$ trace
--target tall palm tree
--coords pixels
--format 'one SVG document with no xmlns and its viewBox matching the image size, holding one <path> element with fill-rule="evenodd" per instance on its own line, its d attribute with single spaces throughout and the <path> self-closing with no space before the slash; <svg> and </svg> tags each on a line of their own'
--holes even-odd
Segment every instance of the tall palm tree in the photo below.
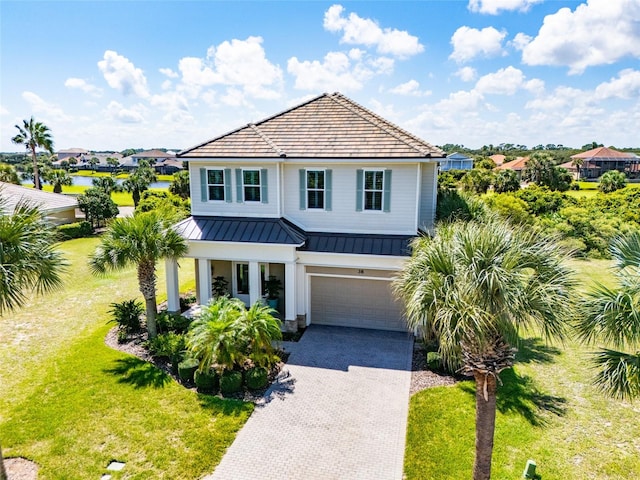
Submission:
<svg viewBox="0 0 640 480">
<path fill-rule="evenodd" d="M 169 190 L 172 194 L 177 195 L 184 199 L 189 198 L 190 194 L 190 184 L 189 173 L 186 169 L 173 174 L 173 180 L 169 186 Z"/>
<path fill-rule="evenodd" d="M 21 307 L 30 297 L 31 292 L 42 293 L 52 291 L 62 286 L 62 275 L 67 265 L 59 251 L 54 248 L 57 240 L 55 228 L 45 221 L 38 208 L 25 202 L 20 202 L 11 213 L 7 212 L 5 202 L 0 189 L 0 317 L 6 312 Z M 7 476 L 4 466 L 0 447 L 0 480 L 6 480 Z"/>
<path fill-rule="evenodd" d="M 521 227 L 511 227 L 493 218 L 484 223 L 462 222 L 438 225 L 434 239 L 421 238 L 414 240 L 412 256 L 394 282 L 394 290 L 404 301 L 409 327 L 418 329 L 437 340 L 444 364 L 452 370 L 458 369 L 474 377 L 476 390 L 476 440 L 473 479 L 480 480 L 490 479 L 495 424 L 497 383 L 500 372 L 513 366 L 516 348 L 522 331 L 538 331 L 547 338 L 563 338 L 566 319 L 571 312 L 573 281 L 570 270 L 563 264 L 564 256 L 555 243 Z"/>
<path fill-rule="evenodd" d="M 51 136 L 50 130 L 47 126 L 40 122 L 35 122 L 33 115 L 29 121 L 23 119 L 23 126 L 15 125 L 19 133 L 12 138 L 12 143 L 25 145 L 26 149 L 31 152 L 32 156 L 33 165 L 34 185 L 36 189 L 42 189 L 38 170 L 38 166 L 36 152 L 36 148 L 43 148 L 51 154 L 53 154 L 53 140 Z"/>
<path fill-rule="evenodd" d="M 117 182 L 114 177 L 110 176 L 108 177 L 98 177 L 93 179 L 92 182 L 93 186 L 97 188 L 102 190 L 109 195 L 113 192 L 121 191 L 121 186 Z"/>
<path fill-rule="evenodd" d="M 137 207 L 142 193 L 143 192 L 148 189 L 149 185 L 157 180 L 155 171 L 146 160 L 142 160 L 139 166 L 123 183 L 123 189 L 131 194 L 134 202 L 134 206 Z"/>
<path fill-rule="evenodd" d="M 138 278 L 139 288 L 145 300 L 146 305 L 147 327 L 149 338 L 157 336 L 156 317 L 157 313 L 156 296 L 156 264 L 159 260 L 167 258 L 177 259 L 183 256 L 188 249 L 185 239 L 171 226 L 166 223 L 156 212 L 151 211 L 124 218 L 116 219 L 102 236 L 101 241 L 90 259 L 90 267 L 95 274 L 103 274 L 109 271 L 121 270 L 131 265 L 136 265 Z"/>
<path fill-rule="evenodd" d="M 65 170 L 59 169 L 55 169 L 53 170 L 48 170 L 45 176 L 44 174 L 43 176 L 46 182 L 50 183 L 53 187 L 53 193 L 62 193 L 62 186 L 68 186 L 73 185 L 73 178 Z"/>
<path fill-rule="evenodd" d="M 584 342 L 591 343 L 600 340 L 614 349 L 604 348 L 595 354 L 594 362 L 598 369 L 594 383 L 609 396 L 621 399 L 631 399 L 640 397 L 640 232 L 636 232 L 615 239 L 610 248 L 614 261 L 615 275 L 618 281 L 618 288 L 610 288 L 598 283 L 580 307 L 577 323 L 578 335 Z"/>
</svg>

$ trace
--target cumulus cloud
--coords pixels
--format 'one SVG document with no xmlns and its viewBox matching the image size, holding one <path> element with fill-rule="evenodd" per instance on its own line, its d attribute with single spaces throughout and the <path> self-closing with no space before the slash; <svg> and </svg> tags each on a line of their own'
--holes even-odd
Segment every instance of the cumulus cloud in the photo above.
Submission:
<svg viewBox="0 0 640 480">
<path fill-rule="evenodd" d="M 572 11 L 568 8 L 562 8 L 554 14 L 546 16 L 537 36 L 522 46 L 522 62 L 528 65 L 544 65 L 567 66 L 570 74 L 581 74 L 588 67 L 613 63 L 627 56 L 640 58 L 640 0 L 618 0 L 614 2 L 607 0 L 588 0 Z"/>
<path fill-rule="evenodd" d="M 295 57 L 289 59 L 287 68 L 288 72 L 296 78 L 294 88 L 304 90 L 327 91 L 340 91 L 345 92 L 359 90 L 362 86 L 362 82 L 352 70 L 349 57 L 343 53 L 339 52 L 329 52 L 324 58 L 322 62 L 316 60 L 312 61 L 300 61 Z"/>
<path fill-rule="evenodd" d="M 595 88 L 594 94 L 594 98 L 598 100 L 604 100 L 612 98 L 631 99 L 635 99 L 640 98 L 640 70 L 626 69 L 619 72 L 618 78 L 612 78 L 610 81 L 602 83 Z"/>
<path fill-rule="evenodd" d="M 410 34 L 406 31 L 389 28 L 381 28 L 375 20 L 363 18 L 352 12 L 348 16 L 344 16 L 345 10 L 343 6 L 337 4 L 331 6 L 324 14 L 324 29 L 335 33 L 342 32 L 341 42 L 354 45 L 363 45 L 376 48 L 378 53 L 405 58 L 415 55 L 424 51 L 424 46 L 420 44 L 418 37 Z"/>
<path fill-rule="evenodd" d="M 525 12 L 529 10 L 532 5 L 542 2 L 544 0 L 469 0 L 468 9 L 473 12 L 485 14 L 496 15 L 503 11 L 518 11 Z"/>
<path fill-rule="evenodd" d="M 80 78 L 70 77 L 64 83 L 65 87 L 72 89 L 78 89 L 84 92 L 92 95 L 98 97 L 102 95 L 102 89 L 90 84 L 85 80 Z"/>
<path fill-rule="evenodd" d="M 462 26 L 455 31 L 450 42 L 453 47 L 453 51 L 449 58 L 454 60 L 459 63 L 467 62 L 478 56 L 490 57 L 504 54 L 502 43 L 507 33 L 504 31 L 499 31 L 493 27 L 487 27 L 480 30 L 466 26 Z"/>
<path fill-rule="evenodd" d="M 525 76 L 522 71 L 512 66 L 508 66 L 497 71 L 483 76 L 477 81 L 475 89 L 482 94 L 509 95 L 513 95 L 518 91 L 523 89 L 535 92 L 539 92 L 544 89 L 544 84 L 541 80 L 537 79 L 526 81 Z"/>
<path fill-rule="evenodd" d="M 170 78 L 178 78 L 179 76 L 179 74 L 171 69 L 172 68 L 161 68 L 160 67 L 159 72 L 166 76 Z"/>
<path fill-rule="evenodd" d="M 2 105 L 0 105 L 0 115 L 8 115 L 10 113 L 8 109 L 7 109 Z"/>
<path fill-rule="evenodd" d="M 418 81 L 412 79 L 389 90 L 392 93 L 400 95 L 415 96 L 419 97 L 431 95 L 432 92 L 428 90 L 421 90 L 420 85 Z"/>
<path fill-rule="evenodd" d="M 64 113 L 61 107 L 52 103 L 47 102 L 35 93 L 28 91 L 24 91 L 22 94 L 22 98 L 30 105 L 33 112 L 41 114 L 54 120 L 58 120 L 65 121 L 70 119 L 70 117 Z"/>
<path fill-rule="evenodd" d="M 107 82 L 110 87 L 120 91 L 124 95 L 135 95 L 142 98 L 149 98 L 149 92 L 147 86 L 147 80 L 142 70 L 136 67 L 130 60 L 114 51 L 106 50 L 102 61 L 98 62 L 98 66 Z"/>
<path fill-rule="evenodd" d="M 465 82 L 471 82 L 477 78 L 477 71 L 473 67 L 466 66 L 459 69 L 454 75 L 458 77 Z"/>
<path fill-rule="evenodd" d="M 111 101 L 106 109 L 107 116 L 120 122 L 125 123 L 140 123 L 144 122 L 144 117 L 145 107 L 141 104 L 137 104 L 129 108 L 124 107 L 123 105 L 115 101 Z"/>
</svg>

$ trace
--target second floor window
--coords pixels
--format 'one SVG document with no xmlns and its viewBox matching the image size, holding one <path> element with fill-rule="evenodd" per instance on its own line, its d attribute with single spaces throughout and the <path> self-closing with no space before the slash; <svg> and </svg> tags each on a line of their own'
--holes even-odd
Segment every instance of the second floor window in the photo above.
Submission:
<svg viewBox="0 0 640 480">
<path fill-rule="evenodd" d="M 373 210 L 382 211 L 383 207 L 384 177 L 384 171 L 364 171 L 364 210 Z"/>
<path fill-rule="evenodd" d="M 260 170 L 243 170 L 242 175 L 243 183 L 243 187 L 244 201 L 249 202 L 253 201 L 257 202 L 261 201 L 261 191 L 260 174 Z"/>
<path fill-rule="evenodd" d="M 224 170 L 220 169 L 207 170 L 207 177 L 208 199 L 211 201 L 225 201 L 225 193 Z"/>
<path fill-rule="evenodd" d="M 312 209 L 325 209 L 325 171 L 307 171 L 306 174 L 307 198 L 307 208 Z"/>
</svg>

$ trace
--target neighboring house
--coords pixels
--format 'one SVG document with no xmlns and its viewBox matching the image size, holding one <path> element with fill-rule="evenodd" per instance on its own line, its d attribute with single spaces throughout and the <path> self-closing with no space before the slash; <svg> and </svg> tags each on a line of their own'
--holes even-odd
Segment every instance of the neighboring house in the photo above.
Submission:
<svg viewBox="0 0 640 480">
<path fill-rule="evenodd" d="M 58 161 L 60 161 L 71 158 L 75 158 L 79 160 L 83 158 L 84 156 L 89 155 L 89 151 L 81 148 L 72 148 L 68 149 L 57 151 L 57 157 Z"/>
<path fill-rule="evenodd" d="M 78 205 L 76 199 L 72 197 L 60 194 L 52 193 L 2 182 L 0 182 L 0 195 L 5 201 L 3 208 L 9 212 L 13 212 L 17 204 L 21 201 L 26 201 L 33 205 L 37 205 L 48 221 L 57 225 L 75 222 L 75 211 Z"/>
<path fill-rule="evenodd" d="M 501 166 L 504 162 L 505 164 L 506 157 L 505 155 L 499 154 L 495 154 L 488 157 L 489 158 L 495 162 L 496 166 Z"/>
<path fill-rule="evenodd" d="M 121 164 L 123 168 L 130 170 L 137 168 L 139 165 L 141 160 L 147 160 L 152 167 L 155 168 L 158 173 L 165 174 L 171 174 L 183 169 L 182 161 L 176 161 L 176 152 L 166 152 L 157 149 L 153 149 L 137 153 L 123 158 Z"/>
<path fill-rule="evenodd" d="M 437 164 L 446 156 L 441 150 L 396 126 L 338 93 L 325 94 L 257 123 L 248 125 L 179 153 L 178 158 L 188 160 L 191 183 L 192 216 L 176 225 L 189 244 L 188 257 L 196 259 L 196 287 L 199 304 L 206 304 L 212 297 L 212 282 L 221 275 L 229 282 L 229 293 L 250 305 L 265 295 L 265 282 L 271 274 L 281 281 L 283 286 L 279 310 L 289 330 L 312 323 L 406 331 L 401 305 L 394 300 L 390 281 L 410 255 L 409 243 L 422 230 L 429 230 L 434 224 L 437 187 Z M 178 268 L 176 262 L 167 261 L 168 310 L 178 310 Z"/>
<path fill-rule="evenodd" d="M 597 178 L 607 171 L 612 170 L 617 170 L 632 178 L 640 176 L 640 157 L 634 153 L 622 152 L 606 147 L 600 147 L 577 154 L 570 157 L 575 164 L 574 160 L 582 161 L 582 165 L 571 167 L 577 174 L 577 167 L 580 171 L 580 178 L 593 179 Z M 567 168 L 565 163 L 564 167 Z"/>
<path fill-rule="evenodd" d="M 440 171 L 445 171 L 454 169 L 461 170 L 469 170 L 473 169 L 473 159 L 470 158 L 460 153 L 456 152 L 449 155 L 444 159 L 440 161 L 440 165 L 439 167 Z"/>
<path fill-rule="evenodd" d="M 502 164 L 496 167 L 497 170 L 512 170 L 516 172 L 519 180 L 522 180 L 522 174 L 526 166 L 526 164 L 530 157 L 517 157 L 516 159 Z"/>
</svg>

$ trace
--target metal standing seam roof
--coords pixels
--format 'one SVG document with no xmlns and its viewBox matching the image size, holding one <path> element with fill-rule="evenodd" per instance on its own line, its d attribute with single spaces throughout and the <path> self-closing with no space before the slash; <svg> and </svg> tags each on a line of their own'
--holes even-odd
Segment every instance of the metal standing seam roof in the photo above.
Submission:
<svg viewBox="0 0 640 480">
<path fill-rule="evenodd" d="M 247 125 L 179 153 L 177 157 L 188 158 L 362 158 L 374 159 L 411 158 L 443 158 L 446 154 L 438 148 L 386 120 L 339 93 L 321 95 L 309 101 L 258 122 Z"/>
<path fill-rule="evenodd" d="M 301 251 L 348 254 L 396 256 L 410 256 L 410 242 L 416 235 L 353 234 L 325 232 L 306 232 L 285 219 L 280 218 L 221 217 L 196 216 L 187 218 L 176 225 L 177 230 L 184 238 L 193 241 L 228 242 L 289 245 L 298 247 Z"/>
</svg>

